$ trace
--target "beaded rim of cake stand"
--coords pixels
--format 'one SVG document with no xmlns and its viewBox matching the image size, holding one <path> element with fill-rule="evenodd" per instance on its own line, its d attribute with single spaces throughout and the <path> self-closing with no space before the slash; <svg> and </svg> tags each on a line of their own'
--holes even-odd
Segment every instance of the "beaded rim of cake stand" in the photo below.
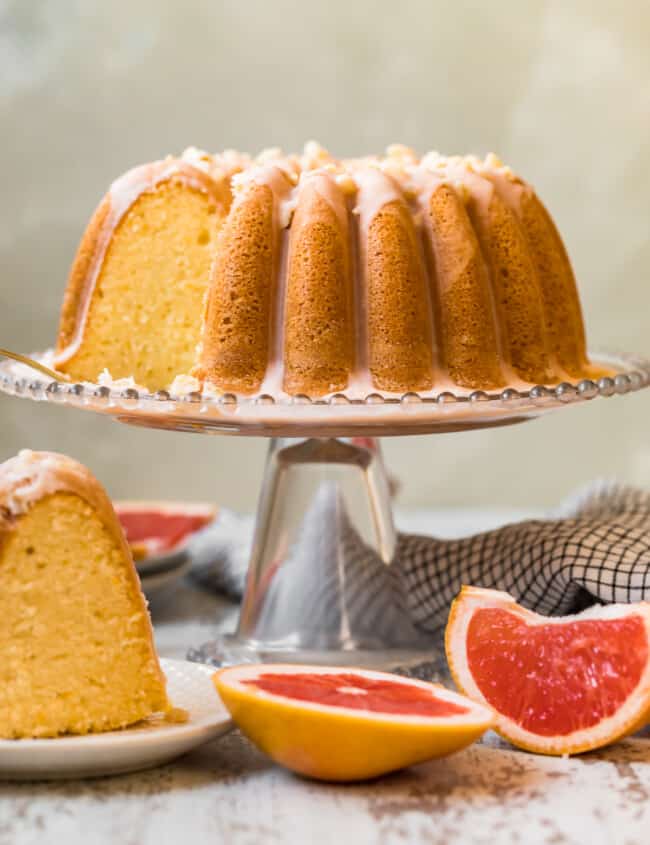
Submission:
<svg viewBox="0 0 650 845">
<path fill-rule="evenodd" d="M 249 412 L 274 408 L 320 409 L 330 420 L 338 416 L 337 411 L 386 406 L 426 410 L 435 413 L 439 410 L 453 417 L 455 408 L 465 415 L 491 410 L 534 413 L 559 405 L 634 392 L 650 385 L 650 361 L 634 356 L 593 353 L 592 361 L 619 370 L 616 375 L 595 380 L 583 379 L 573 382 L 565 381 L 553 386 L 537 385 L 525 390 L 507 387 L 497 392 L 476 391 L 460 394 L 447 390 L 425 396 L 411 391 L 397 397 L 374 392 L 362 399 L 350 398 L 341 392 L 322 399 L 313 399 L 305 395 L 278 399 L 266 394 L 248 397 L 227 393 L 217 396 L 191 392 L 175 395 L 165 390 L 151 393 L 131 387 L 117 388 L 90 383 L 69 383 L 52 380 L 45 376 L 25 375 L 25 367 L 7 359 L 0 363 L 0 392 L 37 401 L 49 401 L 116 415 L 125 412 L 132 414 L 170 413 L 190 411 L 206 416 L 213 410 L 219 414 L 245 409 Z M 38 361 L 40 353 L 32 355 Z"/>
</svg>

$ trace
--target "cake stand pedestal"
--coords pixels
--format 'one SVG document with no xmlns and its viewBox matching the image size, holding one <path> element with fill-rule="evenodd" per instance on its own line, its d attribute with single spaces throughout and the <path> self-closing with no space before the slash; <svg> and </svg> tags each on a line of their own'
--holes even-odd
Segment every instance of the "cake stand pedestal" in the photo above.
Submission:
<svg viewBox="0 0 650 845">
<path fill-rule="evenodd" d="M 165 391 L 152 394 L 124 385 L 67 384 L 49 379 L 13 362 L 0 363 L 0 392 L 106 414 L 124 423 L 180 431 L 266 436 L 271 438 L 240 619 L 236 632 L 194 650 L 191 657 L 218 665 L 251 661 L 318 663 L 395 667 L 426 663 L 435 658 L 430 638 L 423 638 L 411 622 L 399 572 L 388 484 L 376 436 L 461 431 L 519 423 L 556 409 L 601 397 L 613 397 L 636 391 L 650 384 L 650 363 L 631 357 L 592 355 L 592 360 L 612 371 L 611 377 L 521 390 L 509 387 L 498 393 L 407 394 L 398 398 L 374 393 L 359 401 L 340 394 L 314 402 L 303 396 L 280 402 L 267 395 L 249 399 L 227 395 L 215 397 L 196 393 L 174 396 Z"/>
<path fill-rule="evenodd" d="M 409 618 L 408 602 L 395 567 L 396 535 L 392 517 L 389 486 L 377 440 L 350 441 L 311 438 L 299 440 L 271 439 L 260 499 L 246 586 L 237 631 L 191 653 L 192 658 L 220 665 L 245 662 L 278 661 L 396 666 L 422 662 L 424 654 L 431 653 L 431 642 L 420 635 Z"/>
</svg>

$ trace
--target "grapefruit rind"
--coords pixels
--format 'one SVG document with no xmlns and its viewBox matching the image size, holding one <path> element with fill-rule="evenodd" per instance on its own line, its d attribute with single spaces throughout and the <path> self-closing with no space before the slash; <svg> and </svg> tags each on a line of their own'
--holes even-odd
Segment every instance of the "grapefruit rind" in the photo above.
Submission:
<svg viewBox="0 0 650 845">
<path fill-rule="evenodd" d="M 297 773 L 314 779 L 343 782 L 369 779 L 400 769 L 459 751 L 478 739 L 494 722 L 493 711 L 441 686 L 378 672 L 344 667 L 301 666 L 277 664 L 224 668 L 213 676 L 215 686 L 224 704 L 243 733 L 261 750 L 276 762 Z M 284 673 L 360 674 L 365 677 L 417 685 L 435 693 L 436 698 L 461 705 L 467 711 L 461 714 L 438 717 L 395 714 L 317 704 L 270 693 L 242 683 L 269 672 Z"/>
<path fill-rule="evenodd" d="M 558 624 L 592 619 L 600 621 L 625 617 L 635 613 L 643 618 L 647 638 L 650 643 L 650 603 L 598 605 L 571 616 L 545 617 L 523 608 L 506 592 L 468 586 L 464 586 L 451 607 L 445 634 L 445 647 L 449 669 L 457 688 L 469 698 L 487 707 L 491 706 L 477 685 L 469 669 L 466 653 L 467 631 L 474 612 L 481 608 L 499 608 L 515 615 L 530 626 L 538 624 Z M 582 753 L 611 744 L 635 732 L 646 724 L 650 715 L 650 661 L 648 661 L 638 684 L 614 714 L 593 726 L 560 736 L 542 736 L 524 729 L 507 716 L 496 711 L 495 731 L 505 739 L 521 749 L 542 754 L 558 756 Z"/>
<path fill-rule="evenodd" d="M 124 512 L 154 511 L 161 514 L 170 515 L 182 514 L 188 516 L 195 516 L 216 517 L 218 510 L 216 506 L 208 503 L 188 502 L 180 502 L 169 500 L 138 500 L 124 499 L 114 501 L 115 511 Z"/>
</svg>

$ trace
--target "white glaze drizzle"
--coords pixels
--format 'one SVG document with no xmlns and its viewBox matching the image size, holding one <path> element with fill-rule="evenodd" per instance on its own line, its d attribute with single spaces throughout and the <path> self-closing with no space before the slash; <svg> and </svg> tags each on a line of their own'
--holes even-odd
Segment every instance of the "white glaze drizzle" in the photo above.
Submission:
<svg viewBox="0 0 650 845">
<path fill-rule="evenodd" d="M 280 245 L 272 312 L 269 364 L 258 393 L 268 393 L 279 398 L 288 397 L 282 387 L 283 371 L 284 317 L 291 222 L 302 190 L 310 184 L 330 206 L 343 228 L 359 231 L 353 253 L 354 262 L 356 363 L 346 392 L 355 398 L 375 391 L 367 366 L 367 353 L 358 346 L 367 342 L 359 331 L 364 319 L 363 279 L 367 233 L 373 219 L 386 204 L 397 199 L 411 204 L 417 230 L 424 224 L 431 196 L 441 183 L 450 184 L 464 201 L 469 194 L 484 212 L 495 189 L 512 210 L 517 210 L 522 192 L 531 190 L 529 185 L 517 177 L 491 153 L 483 160 L 470 156 L 446 157 L 434 152 L 426 154 L 420 161 L 410 148 L 397 145 L 390 146 L 385 157 L 373 156 L 358 159 L 338 160 L 314 142 L 309 142 L 302 156 L 286 156 L 277 148 L 265 150 L 255 158 L 229 150 L 214 156 L 190 146 L 180 159 L 170 159 L 153 166 L 167 165 L 153 180 L 144 174 L 134 179 L 132 170 L 111 186 L 110 225 L 104 226 L 89 275 L 90 279 L 73 342 L 56 358 L 56 364 L 65 361 L 77 351 L 90 304 L 90 299 L 114 228 L 140 194 L 151 189 L 178 171 L 180 160 L 214 177 L 228 175 L 234 195 L 233 207 L 245 196 L 246 188 L 251 182 L 268 185 L 274 197 L 274 227 Z M 449 389 L 460 395 L 472 392 L 460 387 L 434 362 L 434 392 Z M 504 362 L 504 378 L 508 384 L 521 388 L 528 387 Z M 182 373 L 173 384 L 184 393 L 190 383 Z M 193 187 L 206 190 L 203 184 L 183 173 Z M 107 375 L 104 382 L 114 386 L 125 380 L 115 382 Z M 358 225 L 352 225 L 350 214 L 358 215 Z M 396 397 L 398 393 L 380 391 L 385 397 Z M 203 389 L 218 391 L 217 387 L 206 384 Z"/>
<path fill-rule="evenodd" d="M 26 513 L 33 504 L 44 496 L 56 492 L 63 485 L 57 475 L 60 459 L 52 454 L 38 453 L 26 449 L 20 451 L 16 457 L 10 459 L 0 466 L 0 486 L 5 494 L 0 505 L 14 517 Z"/>
<path fill-rule="evenodd" d="M 193 171 L 193 166 L 178 159 L 169 157 L 165 160 L 132 169 L 112 183 L 108 193 L 110 205 L 106 220 L 101 227 L 89 270 L 84 281 L 79 310 L 73 335 L 68 345 L 55 356 L 55 365 L 59 366 L 66 362 L 78 352 L 87 320 L 93 295 L 113 233 L 129 209 L 142 194 L 155 189 L 157 185 L 175 176 L 194 189 L 202 192 L 206 192 L 206 185 Z"/>
</svg>

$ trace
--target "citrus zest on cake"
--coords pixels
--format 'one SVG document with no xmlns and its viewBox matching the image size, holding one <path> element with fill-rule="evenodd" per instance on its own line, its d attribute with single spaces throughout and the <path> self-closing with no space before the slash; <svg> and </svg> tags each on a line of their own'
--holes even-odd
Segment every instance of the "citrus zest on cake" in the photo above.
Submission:
<svg viewBox="0 0 650 845">
<path fill-rule="evenodd" d="M 172 709 L 166 694 L 166 683 L 155 652 L 147 607 L 125 538 L 110 501 L 100 484 L 85 467 L 61 454 L 26 451 L 0 465 L 0 713 L 0 738 L 44 737 L 95 732 L 125 727 L 156 713 L 167 713 Z"/>
<path fill-rule="evenodd" d="M 393 145 L 385 155 L 338 160 L 312 141 L 299 156 L 268 149 L 255 158 L 231 151 L 212 156 L 190 147 L 183 155 L 135 168 L 113 184 L 89 224 L 74 261 L 63 305 L 56 351 L 56 366 L 76 380 L 129 379 L 153 392 L 192 378 L 199 389 L 249 395 L 321 397 L 341 392 L 358 399 L 374 391 L 399 396 L 406 392 L 494 390 L 510 385 L 553 384 L 602 374 L 588 362 L 581 307 L 573 271 L 557 228 L 532 187 L 490 153 L 485 159 L 429 153 L 420 158 L 405 146 Z"/>
</svg>

